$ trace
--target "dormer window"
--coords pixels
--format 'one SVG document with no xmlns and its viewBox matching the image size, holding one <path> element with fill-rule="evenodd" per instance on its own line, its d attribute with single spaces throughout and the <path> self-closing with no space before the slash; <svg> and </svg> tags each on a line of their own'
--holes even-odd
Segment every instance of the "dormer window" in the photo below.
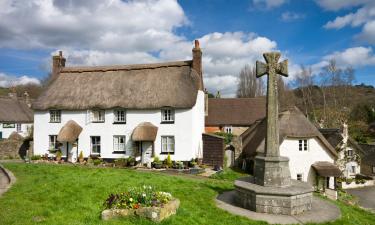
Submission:
<svg viewBox="0 0 375 225">
<path fill-rule="evenodd" d="M 60 123 L 61 121 L 61 111 L 59 110 L 50 110 L 50 122 L 53 123 Z"/>
<path fill-rule="evenodd" d="M 308 143 L 307 139 L 303 139 L 299 140 L 299 151 L 308 151 Z"/>
<path fill-rule="evenodd" d="M 161 112 L 161 118 L 162 116 L 161 122 L 164 123 L 174 123 L 175 119 L 174 113 L 175 115 L 175 113 L 173 109 L 168 108 L 166 109 L 162 109 Z"/>
<path fill-rule="evenodd" d="M 115 109 L 114 112 L 114 123 L 126 123 L 126 111 L 123 109 Z"/>
</svg>

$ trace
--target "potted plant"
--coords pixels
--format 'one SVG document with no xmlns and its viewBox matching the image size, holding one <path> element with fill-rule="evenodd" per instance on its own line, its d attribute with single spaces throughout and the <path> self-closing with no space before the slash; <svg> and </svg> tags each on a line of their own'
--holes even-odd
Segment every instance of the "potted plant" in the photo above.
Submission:
<svg viewBox="0 0 375 225">
<path fill-rule="evenodd" d="M 79 163 L 82 164 L 84 162 L 83 151 L 80 151 L 79 158 Z"/>
<path fill-rule="evenodd" d="M 56 151 L 56 161 L 61 162 L 62 154 L 60 150 Z"/>
<path fill-rule="evenodd" d="M 159 158 L 160 157 L 156 156 L 154 158 L 153 165 L 155 169 L 161 169 L 162 167 L 162 163 Z"/>
</svg>

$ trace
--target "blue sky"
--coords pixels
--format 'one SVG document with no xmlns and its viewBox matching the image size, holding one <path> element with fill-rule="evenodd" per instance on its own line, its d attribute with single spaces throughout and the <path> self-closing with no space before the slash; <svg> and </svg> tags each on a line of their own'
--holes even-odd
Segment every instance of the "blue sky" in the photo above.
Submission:
<svg viewBox="0 0 375 225">
<path fill-rule="evenodd" d="M 7 86 L 20 83 L 35 82 L 44 77 L 50 69 L 50 57 L 58 51 L 62 49 L 69 65 L 99 65 L 141 63 L 190 59 L 193 39 L 200 39 L 204 57 L 205 85 L 212 92 L 219 90 L 226 96 L 233 96 L 235 92 L 238 72 L 246 63 L 254 65 L 256 59 L 261 59 L 261 53 L 265 51 L 281 51 L 282 55 L 290 60 L 290 81 L 298 75 L 299 65 L 311 66 L 316 74 L 332 58 L 336 59 L 340 67 L 351 66 L 356 70 L 357 83 L 375 84 L 375 57 L 374 53 L 375 35 L 375 2 L 370 0 L 235 0 L 231 1 L 217 0 L 188 0 L 122 1 L 118 0 L 88 1 L 62 1 L 42 0 L 28 1 L 0 0 L 0 48 L 0 86 Z"/>
</svg>

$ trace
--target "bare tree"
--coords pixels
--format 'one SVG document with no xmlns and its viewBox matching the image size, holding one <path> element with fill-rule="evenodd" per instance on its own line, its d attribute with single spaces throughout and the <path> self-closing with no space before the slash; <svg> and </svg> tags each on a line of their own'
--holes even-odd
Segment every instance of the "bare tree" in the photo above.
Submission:
<svg viewBox="0 0 375 225">
<path fill-rule="evenodd" d="M 295 81 L 296 81 L 296 85 L 299 87 L 302 94 L 302 99 L 305 110 L 306 115 L 312 115 L 315 122 L 317 122 L 317 119 L 315 111 L 315 105 L 313 97 L 314 80 L 313 79 L 312 71 L 311 67 L 307 68 L 303 65 L 301 65 L 301 69 Z"/>
<path fill-rule="evenodd" d="M 264 95 L 264 83 L 262 79 L 260 78 L 256 78 L 256 75 L 255 68 L 253 68 L 247 64 L 241 69 L 239 76 L 239 80 L 237 88 L 237 97 L 242 98 L 249 97 L 253 97 L 260 96 Z"/>
</svg>

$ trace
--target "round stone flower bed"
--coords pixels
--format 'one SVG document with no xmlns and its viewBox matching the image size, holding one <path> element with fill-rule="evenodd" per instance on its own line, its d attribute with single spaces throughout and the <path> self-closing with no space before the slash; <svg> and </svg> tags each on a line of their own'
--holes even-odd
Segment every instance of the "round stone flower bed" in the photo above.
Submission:
<svg viewBox="0 0 375 225">
<path fill-rule="evenodd" d="M 104 220 L 108 220 L 114 218 L 130 216 L 138 216 L 146 218 L 151 220 L 155 222 L 159 222 L 170 216 L 175 214 L 179 206 L 180 202 L 179 200 L 173 197 L 170 193 L 166 192 L 159 191 L 154 188 L 150 186 L 141 186 L 143 187 L 132 188 L 125 192 L 120 193 L 116 194 L 110 194 L 106 200 L 104 204 L 105 210 L 102 212 L 101 217 Z"/>
</svg>

